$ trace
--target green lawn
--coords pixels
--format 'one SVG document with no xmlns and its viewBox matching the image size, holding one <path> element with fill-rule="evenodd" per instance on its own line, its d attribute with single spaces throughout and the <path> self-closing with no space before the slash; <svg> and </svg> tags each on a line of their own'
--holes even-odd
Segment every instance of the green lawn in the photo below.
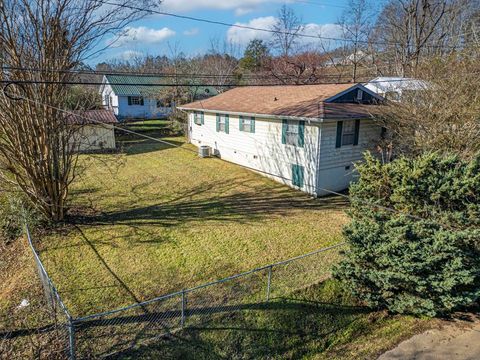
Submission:
<svg viewBox="0 0 480 360">
<path fill-rule="evenodd" d="M 314 199 L 238 166 L 215 159 L 199 159 L 194 152 L 184 151 L 195 147 L 183 143 L 182 137 L 166 139 L 185 149 L 175 148 L 136 138 L 126 137 L 121 139 L 123 153 L 86 156 L 80 160 L 86 170 L 77 180 L 72 190 L 72 209 L 74 225 L 41 240 L 42 259 L 74 317 L 107 310 L 231 275 L 256 267 L 302 254 L 341 241 L 341 227 L 347 220 L 344 212 L 347 205 L 343 199 L 336 197 Z"/>
<path fill-rule="evenodd" d="M 276 298 L 268 303 L 260 303 L 252 308 L 221 316 L 203 325 L 190 327 L 165 337 L 150 345 L 128 351 L 117 357 L 121 359 L 291 359 L 346 360 L 373 359 L 399 342 L 420 331 L 432 326 L 434 321 L 407 316 L 389 316 L 383 312 L 374 312 L 358 305 L 338 282 L 330 280 L 321 284 L 295 292 L 286 297 Z"/>
<path fill-rule="evenodd" d="M 81 165 L 85 170 L 72 187 L 71 224 L 37 240 L 41 255 L 63 298 L 74 316 L 108 310 L 285 259 L 342 241 L 341 228 L 347 222 L 345 201 L 338 197 L 315 199 L 234 165 L 215 159 L 199 159 L 195 153 L 130 136 L 119 138 L 121 154 L 82 155 Z M 119 354 L 116 358 L 135 359 L 242 359 L 246 358 L 325 359 L 371 359 L 411 335 L 434 325 L 433 321 L 371 311 L 359 305 L 338 282 L 331 280 L 305 287 L 318 281 L 338 258 L 338 252 L 332 250 L 273 270 L 270 302 L 265 301 L 267 270 L 220 285 L 188 294 L 186 328 L 158 338 L 167 322 L 177 328 L 180 317 L 178 296 L 169 300 L 113 315 L 114 323 L 107 317 L 77 329 L 78 354 L 97 354 L 126 349 L 129 345 L 147 340 L 150 344 Z M 16 242 L 0 253 L 0 327 L 17 335 L 0 344 L 0 349 L 11 358 L 29 357 L 34 349 L 41 349 L 46 355 L 65 346 L 65 337 L 59 338 L 52 332 L 37 331 L 50 325 L 31 254 L 24 242 Z M 149 323 L 152 314 L 170 314 L 163 322 Z M 179 138 L 166 139 L 186 149 L 195 149 Z M 21 311 L 16 308 L 25 297 L 33 304 Z M 244 304 L 235 313 L 230 310 L 232 299 Z M 239 295 L 250 291 L 252 295 L 240 300 Z M 125 323 L 116 321 L 116 317 L 126 319 Z"/>
</svg>

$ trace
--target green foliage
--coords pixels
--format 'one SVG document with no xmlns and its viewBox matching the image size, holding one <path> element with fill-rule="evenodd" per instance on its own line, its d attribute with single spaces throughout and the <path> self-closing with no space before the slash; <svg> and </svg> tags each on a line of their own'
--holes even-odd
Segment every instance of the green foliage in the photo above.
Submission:
<svg viewBox="0 0 480 360">
<path fill-rule="evenodd" d="M 79 86 L 73 86 L 70 88 L 68 90 L 65 101 L 65 107 L 70 110 L 93 110 L 102 108 L 102 100 L 100 94 L 98 93 L 98 89 L 86 86 L 77 85 Z"/>
<path fill-rule="evenodd" d="M 40 215 L 35 210 L 23 205 L 25 202 L 22 196 L 16 195 L 12 193 L 8 193 L 1 197 L 0 198 L 0 238 L 7 242 L 13 241 L 23 233 L 24 227 L 24 220 L 26 219 L 29 224 L 34 227 L 40 222 Z"/>
<path fill-rule="evenodd" d="M 240 61 L 240 65 L 243 69 L 252 71 L 256 71 L 260 70 L 263 65 L 265 60 L 269 57 L 269 51 L 267 46 L 262 40 L 258 39 L 253 39 L 248 44 L 244 53 L 244 57 Z"/>
<path fill-rule="evenodd" d="M 468 305 L 477 300 L 480 294 L 480 255 L 478 246 L 480 238 L 480 153 L 468 163 L 452 155 L 444 156 L 434 153 L 429 153 L 414 159 L 401 158 L 385 165 L 368 154 L 365 163 L 357 167 L 360 177 L 359 181 L 351 186 L 352 206 L 349 214 L 353 221 L 344 228 L 344 234 L 351 248 L 335 272 L 335 276 L 346 281 L 355 295 L 372 307 L 384 308 L 396 313 L 424 314 L 430 316 L 448 313 L 461 306 Z M 384 207 L 396 209 L 390 211 Z"/>
</svg>

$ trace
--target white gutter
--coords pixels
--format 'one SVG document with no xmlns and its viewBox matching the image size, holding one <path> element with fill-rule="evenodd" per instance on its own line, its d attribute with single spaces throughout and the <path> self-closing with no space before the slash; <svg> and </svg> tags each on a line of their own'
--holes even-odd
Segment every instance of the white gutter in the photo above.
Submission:
<svg viewBox="0 0 480 360">
<path fill-rule="evenodd" d="M 292 120 L 300 120 L 310 122 L 322 122 L 325 120 L 322 118 L 300 117 L 296 116 L 285 116 L 281 115 L 263 114 L 258 113 L 236 112 L 232 111 L 220 110 L 200 108 L 186 108 L 181 106 L 177 109 L 184 111 L 197 111 L 226 114 L 232 115 L 245 116 L 250 116 L 262 118 L 283 120 L 281 119 Z"/>
</svg>

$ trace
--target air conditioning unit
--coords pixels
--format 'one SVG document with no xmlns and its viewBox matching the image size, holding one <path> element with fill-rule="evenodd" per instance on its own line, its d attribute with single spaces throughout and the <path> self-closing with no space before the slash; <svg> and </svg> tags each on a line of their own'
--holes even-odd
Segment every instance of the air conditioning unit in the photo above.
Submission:
<svg viewBox="0 0 480 360">
<path fill-rule="evenodd" d="M 199 157 L 203 158 L 210 157 L 212 152 L 212 150 L 210 146 L 203 145 L 199 147 Z"/>
</svg>

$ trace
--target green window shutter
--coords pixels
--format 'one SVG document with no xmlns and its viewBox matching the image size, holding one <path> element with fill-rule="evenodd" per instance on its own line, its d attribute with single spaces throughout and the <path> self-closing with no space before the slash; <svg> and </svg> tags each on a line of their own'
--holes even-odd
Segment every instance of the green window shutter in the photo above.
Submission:
<svg viewBox="0 0 480 360">
<path fill-rule="evenodd" d="M 255 133 L 255 117 L 251 117 L 251 133 Z"/>
<path fill-rule="evenodd" d="M 298 130 L 298 146 L 300 147 L 304 147 L 304 141 L 305 125 L 305 121 L 299 121 Z"/>
<path fill-rule="evenodd" d="M 225 133 L 228 134 L 229 134 L 229 116 L 227 113 L 225 116 Z"/>
<path fill-rule="evenodd" d="M 288 124 L 286 119 L 282 120 L 282 137 L 281 135 L 282 144 L 286 144 L 287 132 L 287 128 Z"/>
<path fill-rule="evenodd" d="M 304 167 L 300 165 L 295 165 L 297 164 L 293 165 L 292 166 L 292 184 L 295 186 L 302 188 L 304 185 Z"/>
<path fill-rule="evenodd" d="M 219 132 L 220 128 L 220 114 L 217 113 L 216 116 L 216 131 Z"/>
<path fill-rule="evenodd" d="M 201 124 L 204 125 L 204 112 L 201 112 Z"/>
<path fill-rule="evenodd" d="M 140 101 L 140 105 L 143 106 L 144 104 L 144 98 L 143 97 L 139 98 L 142 99 Z"/>
<path fill-rule="evenodd" d="M 129 106 L 132 105 L 132 101 L 131 96 L 128 96 L 128 104 Z"/>
<path fill-rule="evenodd" d="M 342 121 L 338 121 L 337 124 L 336 141 L 336 148 L 340 148 L 341 147 L 342 139 L 342 135 L 343 123 Z"/>
<path fill-rule="evenodd" d="M 239 116 L 239 131 L 243 131 L 243 117 L 241 116 Z"/>
<path fill-rule="evenodd" d="M 358 145 L 359 141 L 359 135 L 360 125 L 360 121 L 358 118 L 355 122 L 355 126 L 354 141 L 353 145 Z"/>
</svg>

